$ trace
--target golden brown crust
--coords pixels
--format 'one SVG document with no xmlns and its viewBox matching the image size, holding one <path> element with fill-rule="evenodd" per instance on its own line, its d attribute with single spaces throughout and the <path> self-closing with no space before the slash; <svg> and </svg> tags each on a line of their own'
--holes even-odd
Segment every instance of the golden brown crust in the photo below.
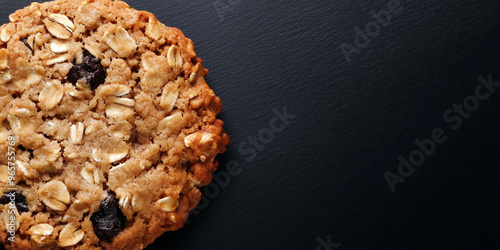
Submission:
<svg viewBox="0 0 500 250">
<path fill-rule="evenodd" d="M 176 230 L 184 225 L 190 210 L 194 209 L 201 197 L 199 187 L 211 182 L 211 173 L 217 169 L 216 155 L 223 152 L 229 140 L 216 116 L 222 109 L 221 101 L 203 80 L 209 70 L 203 68 L 192 43 L 180 30 L 164 26 L 151 13 L 132 9 L 125 2 L 105 0 L 58 0 L 39 4 L 33 4 L 9 16 L 11 22 L 0 27 L 0 156 L 7 156 L 9 137 L 14 134 L 16 139 L 16 186 L 27 202 L 30 211 L 18 214 L 19 227 L 16 231 L 15 243 L 8 241 L 7 227 L 3 221 L 7 213 L 3 209 L 8 205 L 0 205 L 0 239 L 7 249 L 36 249 L 43 245 L 52 248 L 66 247 L 72 249 L 142 249 L 166 231 Z M 121 211 L 126 219 L 125 228 L 110 241 L 100 240 L 96 234 L 91 216 L 99 211 L 101 202 L 109 195 L 108 190 L 116 194 Z M 104 83 L 89 84 L 91 78 L 81 78 L 75 82 L 70 79 L 76 65 L 83 65 L 90 57 L 98 59 L 106 74 Z M 9 162 L 7 157 L 0 157 L 0 192 L 5 194 L 8 187 L 6 170 Z M 47 233 L 44 237 L 40 236 L 41 231 Z"/>
</svg>

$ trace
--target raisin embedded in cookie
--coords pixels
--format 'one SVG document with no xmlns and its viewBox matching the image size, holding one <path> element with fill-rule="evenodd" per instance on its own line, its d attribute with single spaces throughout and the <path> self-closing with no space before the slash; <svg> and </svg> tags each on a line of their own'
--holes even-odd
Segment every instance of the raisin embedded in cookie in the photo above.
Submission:
<svg viewBox="0 0 500 250">
<path fill-rule="evenodd" d="M 11 22 L 0 26 L 0 239 L 7 249 L 69 248 L 76 249 L 142 249 L 166 231 L 176 230 L 183 226 L 189 213 L 199 202 L 201 195 L 199 189 L 211 181 L 211 174 L 217 167 L 216 155 L 225 151 L 229 139 L 216 116 L 222 110 L 221 101 L 203 80 L 207 73 L 193 49 L 193 43 L 178 29 L 164 26 L 150 13 L 133 9 L 123 2 L 107 0 L 58 0 L 41 4 L 35 3 L 9 16 Z"/>
</svg>

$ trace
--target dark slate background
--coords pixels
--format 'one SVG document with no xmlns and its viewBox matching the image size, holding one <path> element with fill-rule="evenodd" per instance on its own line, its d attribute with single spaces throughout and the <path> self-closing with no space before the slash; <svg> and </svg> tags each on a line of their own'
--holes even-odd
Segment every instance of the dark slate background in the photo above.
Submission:
<svg viewBox="0 0 500 250">
<path fill-rule="evenodd" d="M 225 108 L 220 116 L 233 142 L 220 160 L 220 171 L 225 171 L 228 163 L 242 167 L 241 173 L 231 177 L 226 188 L 213 185 L 208 200 L 198 214 L 191 215 L 189 224 L 177 232 L 168 232 L 146 249 L 322 249 L 320 242 L 330 239 L 338 249 L 500 249 L 500 91 L 493 94 L 455 131 L 443 118 L 445 111 L 475 92 L 479 75 L 500 81 L 500 1 L 432 0 L 401 0 L 403 10 L 362 49 L 347 62 L 339 47 L 341 43 L 353 44 L 356 26 L 362 29 L 373 19 L 369 11 L 387 9 L 387 1 L 334 0 L 330 1 L 267 1 L 227 0 L 216 1 L 150 0 L 129 0 L 132 7 L 153 12 L 165 24 L 179 28 L 194 41 L 196 50 L 210 72 L 208 83 L 222 99 Z M 394 194 L 383 177 L 386 171 L 397 173 L 400 154 L 406 158 L 417 147 L 413 140 L 429 138 L 434 128 L 443 128 L 448 138 L 405 182 L 396 184 Z M 297 117 L 258 150 L 254 159 L 237 148 L 248 149 L 249 138 L 266 132 L 270 120 L 276 117 L 273 108 L 281 111 L 285 108 Z M 31 2 L 24 0 L 11 1 L 1 0 L 0 22 L 7 22 L 9 13 Z"/>
</svg>

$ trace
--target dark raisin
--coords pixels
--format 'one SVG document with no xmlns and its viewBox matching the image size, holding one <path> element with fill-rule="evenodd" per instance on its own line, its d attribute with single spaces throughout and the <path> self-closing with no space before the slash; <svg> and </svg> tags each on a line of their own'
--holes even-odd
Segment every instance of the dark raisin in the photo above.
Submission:
<svg viewBox="0 0 500 250">
<path fill-rule="evenodd" d="M 97 87 L 105 82 L 106 72 L 104 68 L 98 59 L 94 57 L 91 53 L 84 49 L 83 52 L 83 62 L 80 64 L 76 64 L 77 61 L 73 62 L 73 66 L 70 70 L 67 76 L 68 81 L 74 84 L 81 79 L 85 79 L 87 84 L 89 85 L 92 90 L 95 90 Z"/>
<path fill-rule="evenodd" d="M 20 41 L 22 41 L 25 46 L 31 51 L 33 51 L 33 50 L 29 44 L 28 41 L 28 37 L 23 37 L 25 38 L 21 38 Z"/>
<path fill-rule="evenodd" d="M 26 212 L 30 211 L 27 202 L 25 198 L 21 193 L 15 192 L 7 192 L 3 194 L 3 195 L 0 199 L 0 204 L 4 204 L 4 205 L 9 203 L 13 200 L 19 213 Z"/>
<path fill-rule="evenodd" d="M 118 200 L 113 192 L 109 191 L 106 199 L 101 202 L 99 211 L 93 213 L 90 219 L 92 221 L 94 232 L 100 240 L 110 241 L 122 231 L 124 230 L 125 226 L 126 219 L 119 207 Z"/>
<path fill-rule="evenodd" d="M 181 159 L 180 162 L 181 167 L 186 168 L 184 169 L 189 169 L 192 165 L 193 164 L 186 159 Z"/>
</svg>

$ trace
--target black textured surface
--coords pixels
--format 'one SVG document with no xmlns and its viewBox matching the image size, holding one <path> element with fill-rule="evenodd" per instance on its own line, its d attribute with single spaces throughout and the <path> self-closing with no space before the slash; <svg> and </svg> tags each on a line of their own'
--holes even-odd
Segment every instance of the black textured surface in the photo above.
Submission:
<svg viewBox="0 0 500 250">
<path fill-rule="evenodd" d="M 179 28 L 194 41 L 196 50 L 210 72 L 208 83 L 223 100 L 224 110 L 220 116 L 233 142 L 221 160 L 220 173 L 232 173 L 228 185 L 223 177 L 205 193 L 212 198 L 204 200 L 200 210 L 191 216 L 189 224 L 179 231 L 166 233 L 147 249 L 323 249 L 320 242 L 332 240 L 331 249 L 500 249 L 500 169 L 500 91 L 493 93 L 455 130 L 456 116 L 449 117 L 453 122 L 443 121 L 443 114 L 456 103 L 463 103 L 479 84 L 478 75 L 500 81 L 500 1 L 467 1 L 401 0 L 402 11 L 375 35 L 347 62 L 339 46 L 344 42 L 353 45 L 357 27 L 363 28 L 374 20 L 369 11 L 387 9 L 387 1 L 337 0 L 331 1 L 265 1 L 225 0 L 218 1 L 148 0 L 130 0 L 131 7 L 152 11 L 165 24 Z M 413 141 L 428 139 L 435 128 L 442 128 L 448 140 L 437 146 L 434 153 L 392 192 L 383 176 L 386 171 L 398 174 L 399 154 L 406 158 L 418 147 Z M 0 21 L 6 23 L 8 13 L 28 4 L 25 0 L 11 1 L 1 0 Z M 297 116 L 286 124 L 275 114 L 284 109 Z M 253 141 L 260 134 L 268 144 Z M 269 123 L 274 121 L 276 132 L 271 132 Z"/>
</svg>

